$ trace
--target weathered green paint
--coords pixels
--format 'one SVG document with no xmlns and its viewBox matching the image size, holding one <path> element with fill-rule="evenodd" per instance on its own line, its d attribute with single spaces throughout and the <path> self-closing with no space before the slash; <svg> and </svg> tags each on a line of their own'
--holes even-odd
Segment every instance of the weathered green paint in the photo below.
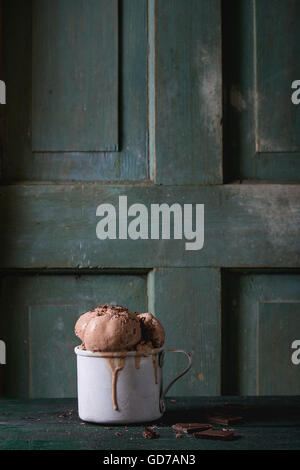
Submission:
<svg viewBox="0 0 300 470">
<path fill-rule="evenodd" d="M 23 371 L 29 375 L 28 394 L 29 397 L 55 397 L 76 396 L 76 371 L 73 350 L 76 345 L 80 344 L 80 340 L 74 335 L 74 326 L 79 315 L 91 309 L 92 302 L 85 305 L 78 305 L 76 301 L 75 295 L 69 292 L 71 305 L 51 305 L 43 304 L 27 306 L 28 338 L 25 340 L 28 345 L 28 371 Z M 46 289 L 55 289 L 56 285 L 51 285 L 51 279 L 49 279 Z M 44 303 L 49 301 L 48 295 L 44 292 Z M 9 364 L 7 373 L 12 374 L 13 372 Z M 70 284 L 63 279 L 60 279 L 62 283 Z M 31 283 L 36 284 L 34 277 Z M 26 330 L 22 333 L 26 335 Z M 28 295 L 26 301 L 29 301 Z M 17 351 L 13 354 L 16 356 Z M 20 357 L 15 359 L 20 360 Z"/>
<path fill-rule="evenodd" d="M 37 153 L 32 151 L 31 123 L 32 115 L 31 89 L 35 89 L 37 84 L 32 81 L 31 65 L 33 60 L 31 56 L 32 42 L 32 13 L 27 0 L 4 0 L 3 19 L 4 50 L 3 55 L 3 79 L 9 84 L 7 91 L 7 104 L 5 109 L 4 146 L 2 169 L 2 177 L 6 180 L 19 180 L 42 181 L 56 180 L 109 181 L 123 181 L 143 180 L 148 177 L 147 136 L 147 13 L 145 0 L 124 0 L 119 3 L 119 75 L 118 79 L 119 99 L 118 125 L 119 131 L 119 152 L 91 152 L 90 140 L 83 152 L 68 152 L 63 150 Z M 88 75 L 87 79 L 92 80 L 96 97 L 101 94 L 93 76 Z M 97 122 L 92 125 L 94 137 L 98 139 Z M 81 65 L 90 48 L 86 46 L 82 58 L 78 60 Z M 74 134 L 74 145 L 79 146 L 78 135 Z M 110 70 L 104 70 L 105 76 L 111 81 Z M 57 111 L 47 119 L 57 120 Z M 42 86 L 39 76 L 37 78 L 38 84 Z M 99 44 L 100 40 L 95 37 L 95 43 Z M 71 103 L 64 101 L 68 107 Z M 94 73 L 92 67 L 90 74 Z"/>
<path fill-rule="evenodd" d="M 155 0 L 155 98 L 156 102 L 155 123 L 155 132 L 156 182 L 163 184 L 214 184 L 222 182 L 222 174 L 221 119 L 222 115 L 221 70 L 221 29 L 220 0 L 189 0 L 188 4 L 181 0 Z"/>
<path fill-rule="evenodd" d="M 299 366 L 293 366 L 291 362 L 292 351 L 291 346 L 292 340 L 298 339 L 300 327 L 300 274 L 281 273 L 259 274 L 225 273 L 223 287 L 224 295 L 223 315 L 222 319 L 223 329 L 223 393 L 243 395 L 299 394 Z"/>
<path fill-rule="evenodd" d="M 125 304 L 134 311 L 154 311 L 164 325 L 167 333 L 166 342 L 166 349 L 185 349 L 193 353 L 193 370 L 175 385 L 171 393 L 179 395 L 215 395 L 220 393 L 220 347 L 221 343 L 220 328 L 220 274 L 218 269 L 194 268 L 192 269 L 158 269 L 148 274 L 148 286 L 146 290 L 146 274 L 122 273 L 80 275 L 66 274 L 17 275 L 3 276 L 1 283 L 1 310 L 6 312 L 0 323 L 1 337 L 6 341 L 8 359 L 5 371 L 6 394 L 13 396 L 50 397 L 76 396 L 76 370 L 73 349 L 79 341 L 74 334 L 74 325 L 79 314 L 86 311 L 99 303 L 110 302 Z M 178 354 L 167 353 L 164 370 L 164 384 L 165 386 L 186 366 L 186 358 Z M 213 289 L 215 295 L 212 302 L 209 295 Z M 178 334 L 184 320 L 185 330 Z M 16 373 L 19 379 L 17 384 L 15 380 Z M 176 301 L 179 295 L 181 302 Z M 19 328 L 16 334 L 15 325 Z"/>
<path fill-rule="evenodd" d="M 154 271 L 154 284 L 152 285 L 153 311 L 166 327 L 166 347 L 173 349 L 186 349 L 192 353 L 193 361 L 193 366 L 190 372 L 178 381 L 170 391 L 169 395 L 198 395 L 211 396 L 220 394 L 221 346 L 221 281 L 219 269 L 211 268 L 188 268 L 184 269 L 168 268 L 159 268 Z M 164 368 L 164 379 L 165 387 L 186 365 L 186 357 L 178 353 L 167 353 Z"/>
<path fill-rule="evenodd" d="M 221 185 L 201 187 L 163 186 L 147 185 L 148 186 L 50 185 L 12 185 L 0 188 L 0 196 L 2 203 L 1 226 L 6 228 L 0 234 L 0 243 L 7 248 L 1 258 L 1 268 L 85 267 L 128 267 L 183 266 L 266 267 L 299 266 L 300 256 L 299 243 L 300 209 L 299 205 L 300 187 L 295 185 Z M 96 225 L 100 218 L 95 216 L 98 205 L 108 201 L 118 209 L 119 195 L 128 195 L 128 206 L 137 202 L 143 203 L 149 208 L 151 203 L 205 203 L 205 239 L 203 249 L 198 251 L 185 251 L 185 240 L 99 240 L 96 236 Z"/>
<path fill-rule="evenodd" d="M 294 351 L 292 344 L 295 340 L 299 340 L 300 324 L 300 295 L 296 303 L 282 302 L 277 300 L 270 302 L 259 302 L 258 313 L 258 372 L 257 395 L 295 395 L 299 394 L 300 388 L 300 367 L 292 363 L 292 354 Z M 297 276 L 299 281 L 298 292 L 300 292 L 300 277 Z"/>
<path fill-rule="evenodd" d="M 7 363 L 3 369 L 4 375 L 4 393 L 10 396 L 51 397 L 76 396 L 76 360 L 73 348 L 81 342 L 74 334 L 74 325 L 78 315 L 101 303 L 110 302 L 127 306 L 134 311 L 147 311 L 146 278 L 145 274 L 120 274 L 76 275 L 52 274 L 33 275 L 25 274 L 5 275 L 1 278 L 1 311 L 6 313 L 0 317 L 1 338 L 7 343 Z"/>
<path fill-rule="evenodd" d="M 192 349 L 195 368 L 173 389 L 179 394 L 220 394 L 222 365 L 222 389 L 231 393 L 296 393 L 297 387 L 293 374 L 277 361 L 285 356 L 287 337 L 299 324 L 293 305 L 299 302 L 299 273 L 282 274 L 282 269 L 299 267 L 300 187 L 292 184 L 275 184 L 299 179 L 299 145 L 297 109 L 290 101 L 290 85 L 300 71 L 294 56 L 299 48 L 296 22 L 299 6 L 294 0 L 283 2 L 225 1 L 215 0 L 135 0 L 87 2 L 65 0 L 52 2 L 57 15 L 46 15 L 46 0 L 35 2 L 34 13 L 27 0 L 5 0 L 3 12 L 3 77 L 7 85 L 7 102 L 4 112 L 2 183 L 0 190 L 1 293 L 1 334 L 8 343 L 5 389 L 10 395 L 60 396 L 75 395 L 75 368 L 73 324 L 79 312 L 104 301 L 122 303 L 132 309 L 154 311 L 164 324 L 167 334 L 166 347 Z M 117 206 L 119 195 L 127 195 L 129 205 L 140 201 L 149 208 L 151 203 L 205 204 L 205 243 L 201 251 L 185 251 L 185 240 L 97 240 L 96 235 L 96 207 L 105 201 Z M 103 6 L 105 15 L 118 3 L 118 13 L 99 30 L 98 26 L 104 18 L 94 14 L 81 43 L 85 17 Z M 178 355 L 172 360 L 166 358 L 165 383 L 185 364 Z M 81 125 L 89 130 L 80 134 L 79 111 L 67 119 L 73 103 L 87 108 L 89 116 Z M 222 184 L 224 174 L 226 183 L 237 179 L 268 180 L 273 184 Z M 35 447 L 68 446 L 53 434 L 51 444 L 40 441 L 27 444 Z M 265 315 L 270 303 L 276 304 L 279 321 L 274 323 Z M 83 72 L 79 80 L 58 82 L 58 73 L 71 77 L 75 69 Z M 72 25 L 79 25 L 74 36 L 66 34 L 62 11 Z M 244 268 L 246 275 L 223 272 L 222 268 Z M 250 269 L 269 268 L 269 274 L 251 276 Z M 270 359 L 273 337 L 277 337 L 278 355 Z M 85 83 L 91 83 L 95 101 L 87 99 Z M 100 60 L 90 68 L 86 65 L 98 50 Z M 223 132 L 225 142 L 223 158 L 222 133 L 222 87 L 224 91 Z M 263 434 L 260 430 L 251 446 L 261 445 Z M 157 446 L 171 448 L 180 445 L 167 440 Z M 105 95 L 108 103 L 101 109 L 96 101 Z M 109 100 L 105 90 L 107 86 L 114 90 Z M 79 22 L 78 7 L 86 6 Z M 280 324 L 287 325 L 284 335 L 280 334 Z M 22 439 L 14 435 L 13 439 L 23 446 Z M 83 84 L 78 96 L 76 101 L 76 87 Z M 281 440 L 280 446 L 290 446 L 288 442 Z M 222 331 L 220 317 L 223 302 Z M 285 380 L 277 381 L 278 372 Z M 198 442 L 190 447 L 206 445 Z"/>
<path fill-rule="evenodd" d="M 183 450 L 236 450 L 240 449 L 269 450 L 300 449 L 300 402 L 299 397 L 263 398 L 241 398 L 227 397 L 221 398 L 193 397 L 183 398 L 174 397 L 173 401 L 167 400 L 167 410 L 164 416 L 157 424 L 155 431 L 159 433 L 159 438 L 153 440 L 143 438 L 142 433 L 144 429 L 142 425 L 116 426 L 111 427 L 80 422 L 77 413 L 77 403 L 75 399 L 29 400 L 0 400 L 0 449 L 68 449 L 72 450 L 85 449 L 100 449 L 111 451 L 119 449 L 124 451 Z M 195 439 L 192 435 L 185 435 L 180 439 L 176 439 L 172 425 L 178 422 L 204 422 L 208 416 L 220 411 L 227 412 L 244 417 L 244 423 L 233 426 L 241 437 L 237 440 L 225 442 Z M 94 458 L 101 463 L 101 455 Z"/>
<path fill-rule="evenodd" d="M 291 87 L 292 82 L 300 77 L 300 65 L 296 59 L 300 53 L 300 36 L 298 19 L 300 15 L 300 3 L 296 0 L 268 0 L 263 2 L 255 0 L 256 50 L 255 48 L 256 60 L 256 151 L 260 153 L 265 152 L 298 152 L 298 159 L 300 150 L 300 136 L 299 132 L 300 120 L 299 108 L 291 102 L 291 96 L 293 91 Z"/>
<path fill-rule="evenodd" d="M 33 2 L 32 75 L 32 149 L 39 152 L 56 151 L 60 152 L 73 151 L 114 151 L 118 150 L 118 7 L 118 0 L 37 0 Z"/>
<path fill-rule="evenodd" d="M 299 2 L 294 0 L 274 1 L 230 0 L 223 3 L 223 40 L 224 116 L 224 168 L 226 181 L 245 179 L 281 181 L 299 181 L 300 177 L 299 116 L 299 106 L 292 104 L 291 97 L 293 91 L 290 84 L 300 76 L 300 67 L 297 58 L 299 50 L 299 31 L 297 19 L 299 15 Z"/>
</svg>

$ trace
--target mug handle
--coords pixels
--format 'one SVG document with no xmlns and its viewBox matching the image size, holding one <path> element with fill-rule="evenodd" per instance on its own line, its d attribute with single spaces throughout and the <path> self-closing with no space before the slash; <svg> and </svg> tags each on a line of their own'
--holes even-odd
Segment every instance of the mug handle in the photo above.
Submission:
<svg viewBox="0 0 300 470">
<path fill-rule="evenodd" d="M 165 402 L 164 400 L 166 395 L 169 390 L 177 380 L 187 373 L 190 369 L 192 365 L 192 358 L 191 353 L 181 349 L 171 349 L 163 351 L 163 352 L 160 357 L 160 366 L 164 365 L 163 364 L 164 356 L 165 352 L 175 352 L 182 353 L 186 355 L 188 359 L 188 364 L 186 368 L 172 380 L 161 394 L 160 403 L 161 412 L 165 412 Z"/>
</svg>

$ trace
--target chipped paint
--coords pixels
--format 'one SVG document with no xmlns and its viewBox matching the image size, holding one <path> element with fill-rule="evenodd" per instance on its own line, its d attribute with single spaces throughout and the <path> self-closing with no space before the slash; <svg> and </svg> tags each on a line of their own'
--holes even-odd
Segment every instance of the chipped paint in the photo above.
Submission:
<svg viewBox="0 0 300 470">
<path fill-rule="evenodd" d="M 243 98 L 242 94 L 238 88 L 234 86 L 233 86 L 230 91 L 230 102 L 231 106 L 232 106 L 240 112 L 246 109 L 246 102 Z"/>
</svg>

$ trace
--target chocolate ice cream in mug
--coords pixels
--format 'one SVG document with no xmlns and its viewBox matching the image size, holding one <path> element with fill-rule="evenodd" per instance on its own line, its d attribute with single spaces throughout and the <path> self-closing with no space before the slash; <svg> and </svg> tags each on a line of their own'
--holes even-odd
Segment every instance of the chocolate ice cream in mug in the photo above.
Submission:
<svg viewBox="0 0 300 470">
<path fill-rule="evenodd" d="M 83 343 L 74 349 L 77 356 L 78 400 L 79 417 L 85 421 L 100 423 L 135 423 L 155 420 L 160 418 L 165 410 L 165 396 L 171 386 L 191 368 L 192 362 L 190 353 L 183 350 L 164 350 L 165 334 L 164 329 L 158 320 L 150 313 L 139 314 L 131 312 L 125 307 L 118 306 L 102 305 L 80 316 L 75 326 L 75 333 Z M 164 391 L 162 384 L 162 369 L 165 352 L 180 352 L 186 355 L 188 359 L 188 365 L 185 370 L 172 380 Z"/>
</svg>

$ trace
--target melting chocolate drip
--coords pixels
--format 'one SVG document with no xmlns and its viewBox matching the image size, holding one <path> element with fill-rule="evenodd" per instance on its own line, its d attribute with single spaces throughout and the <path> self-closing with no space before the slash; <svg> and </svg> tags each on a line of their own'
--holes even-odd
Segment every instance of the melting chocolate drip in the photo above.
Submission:
<svg viewBox="0 0 300 470">
<path fill-rule="evenodd" d="M 118 372 L 122 370 L 124 368 L 125 362 L 125 357 L 119 357 L 115 358 L 110 356 L 107 360 L 109 364 L 112 374 L 112 394 L 113 408 L 118 411 L 117 394 L 116 387 L 117 389 L 117 384 Z M 114 361 L 117 360 L 116 362 Z"/>
</svg>

